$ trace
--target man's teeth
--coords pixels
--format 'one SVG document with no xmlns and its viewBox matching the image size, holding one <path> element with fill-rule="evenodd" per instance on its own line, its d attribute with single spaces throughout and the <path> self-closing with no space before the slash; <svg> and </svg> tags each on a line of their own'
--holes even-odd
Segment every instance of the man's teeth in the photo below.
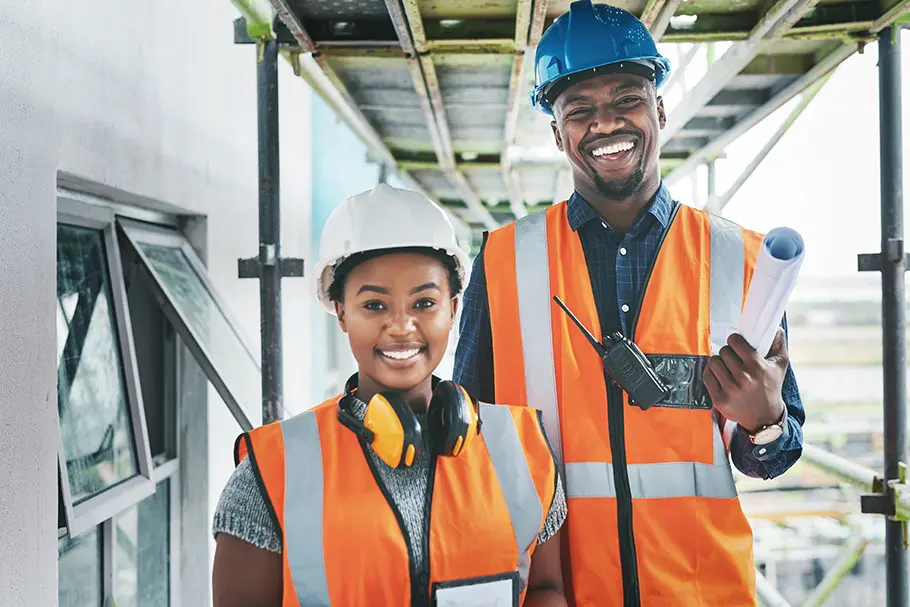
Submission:
<svg viewBox="0 0 910 607">
<path fill-rule="evenodd" d="M 384 356 L 397 360 L 406 360 L 415 356 L 421 351 L 418 349 L 411 349 L 409 350 L 381 351 Z"/>
<path fill-rule="evenodd" d="M 591 153 L 596 157 L 607 155 L 611 155 L 630 150 L 634 147 L 634 143 L 630 141 L 607 145 L 596 149 Z"/>
</svg>

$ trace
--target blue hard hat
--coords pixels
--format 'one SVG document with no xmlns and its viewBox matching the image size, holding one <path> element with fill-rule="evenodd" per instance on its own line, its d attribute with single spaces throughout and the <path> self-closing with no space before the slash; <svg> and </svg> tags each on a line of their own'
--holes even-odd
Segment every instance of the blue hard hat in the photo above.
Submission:
<svg viewBox="0 0 910 607">
<path fill-rule="evenodd" d="M 591 0 L 579 0 L 571 3 L 569 11 L 561 15 L 543 34 L 536 49 L 534 89 L 530 93 L 531 105 L 547 114 L 552 114 L 551 105 L 556 96 L 571 84 L 608 71 L 633 72 L 652 79 L 658 88 L 662 85 L 670 71 L 669 61 L 658 52 L 656 44 L 645 25 L 630 12 L 605 4 L 593 4 Z"/>
</svg>

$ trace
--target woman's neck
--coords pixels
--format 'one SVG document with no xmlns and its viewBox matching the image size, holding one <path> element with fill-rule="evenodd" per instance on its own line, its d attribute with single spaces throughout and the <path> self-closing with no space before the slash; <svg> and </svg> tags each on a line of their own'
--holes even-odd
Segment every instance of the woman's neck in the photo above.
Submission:
<svg viewBox="0 0 910 607">
<path fill-rule="evenodd" d="M 421 414 L 427 411 L 432 394 L 432 377 L 429 377 L 415 387 L 405 390 L 394 390 L 382 385 L 367 376 L 358 373 L 358 378 L 357 397 L 363 402 L 368 403 L 373 396 L 379 393 L 392 391 L 399 392 L 404 399 L 408 404 L 414 413 Z"/>
</svg>

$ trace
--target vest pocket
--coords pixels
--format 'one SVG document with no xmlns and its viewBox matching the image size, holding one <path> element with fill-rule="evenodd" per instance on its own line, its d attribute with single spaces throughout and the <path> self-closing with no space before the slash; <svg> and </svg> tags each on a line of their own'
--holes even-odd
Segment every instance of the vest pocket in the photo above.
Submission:
<svg viewBox="0 0 910 607">
<path fill-rule="evenodd" d="M 702 380 L 708 357 L 692 355 L 662 355 L 648 354 L 647 357 L 654 368 L 655 372 L 669 389 L 669 395 L 654 406 L 658 407 L 703 410 L 709 410 L 713 406 L 709 395 Z"/>
<path fill-rule="evenodd" d="M 434 583 L 432 589 L 433 607 L 519 607 L 519 573 L 517 572 Z"/>
</svg>

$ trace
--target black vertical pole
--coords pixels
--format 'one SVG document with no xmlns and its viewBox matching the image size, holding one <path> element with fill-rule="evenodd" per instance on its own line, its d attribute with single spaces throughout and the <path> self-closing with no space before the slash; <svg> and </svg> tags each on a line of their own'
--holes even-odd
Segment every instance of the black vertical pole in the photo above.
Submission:
<svg viewBox="0 0 910 607">
<path fill-rule="evenodd" d="M 881 254 L 883 337 L 884 421 L 885 482 L 899 477 L 899 463 L 906 462 L 907 439 L 906 396 L 904 255 L 903 234 L 901 79 L 900 28 L 888 27 L 879 36 L 879 66 L 881 185 Z M 903 536 L 903 523 L 886 519 L 886 567 L 887 607 L 908 607 L 908 561 Z"/>
<path fill-rule="evenodd" d="M 277 17 L 272 25 L 276 39 L 250 37 L 246 19 L 242 17 L 234 20 L 234 42 L 238 44 L 257 44 L 257 108 L 258 130 L 259 216 L 259 249 L 257 257 L 238 259 L 238 274 L 240 278 L 258 278 L 260 283 L 262 423 L 267 424 L 279 420 L 284 412 L 283 402 L 281 279 L 285 277 L 304 277 L 304 259 L 282 257 L 280 243 L 279 109 L 278 86 L 278 63 L 280 43 L 292 44 L 296 41 L 287 29 Z"/>
<path fill-rule="evenodd" d="M 280 214 L 279 131 L 278 69 L 279 42 L 273 39 L 263 41 L 260 55 L 257 62 L 259 200 L 259 259 L 261 271 L 260 280 L 262 384 L 262 424 L 280 419 L 282 408 L 282 359 Z"/>
</svg>

